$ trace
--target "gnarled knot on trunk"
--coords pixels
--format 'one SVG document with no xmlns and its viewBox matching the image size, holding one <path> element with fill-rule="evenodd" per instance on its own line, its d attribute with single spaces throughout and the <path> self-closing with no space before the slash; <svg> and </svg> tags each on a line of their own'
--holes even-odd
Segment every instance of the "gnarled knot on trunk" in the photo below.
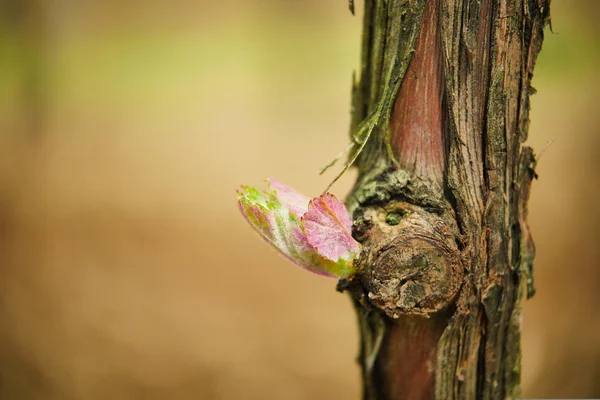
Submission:
<svg viewBox="0 0 600 400">
<path fill-rule="evenodd" d="M 351 281 L 341 285 L 341 289 L 349 289 L 353 296 L 366 306 L 370 305 L 384 312 L 392 319 L 407 315 L 418 315 L 427 316 L 447 308 L 456 298 L 463 279 L 463 265 L 457 243 L 459 233 L 452 212 L 433 211 L 404 202 L 392 200 L 386 204 L 371 205 L 360 208 L 354 223 L 354 237 L 363 244 L 363 250 L 356 262 L 362 269 Z"/>
</svg>

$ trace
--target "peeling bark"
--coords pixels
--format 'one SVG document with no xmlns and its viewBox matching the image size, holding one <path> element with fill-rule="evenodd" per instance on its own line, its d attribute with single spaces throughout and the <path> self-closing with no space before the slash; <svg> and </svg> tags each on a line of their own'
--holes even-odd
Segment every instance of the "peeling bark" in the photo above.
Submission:
<svg viewBox="0 0 600 400">
<path fill-rule="evenodd" d="M 372 128 L 369 138 L 354 137 L 363 146 L 357 161 L 359 177 L 346 202 L 354 218 L 353 236 L 364 246 L 358 262 L 360 274 L 339 283 L 339 290 L 349 291 L 357 310 L 361 335 L 361 357 L 365 400 L 416 399 L 502 399 L 519 397 L 520 367 L 520 302 L 524 292 L 533 296 L 532 276 L 533 244 L 527 225 L 527 202 L 535 165 L 533 151 L 522 144 L 527 139 L 530 86 L 533 67 L 543 39 L 543 29 L 549 20 L 549 0 L 367 0 L 365 6 L 362 59 L 360 80 L 354 83 L 352 131 L 360 131 L 367 120 Z"/>
</svg>

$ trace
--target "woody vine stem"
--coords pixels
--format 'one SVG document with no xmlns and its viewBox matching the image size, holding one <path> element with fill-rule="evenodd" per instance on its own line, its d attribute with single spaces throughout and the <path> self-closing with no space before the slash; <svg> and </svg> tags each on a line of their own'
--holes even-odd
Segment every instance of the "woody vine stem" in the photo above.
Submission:
<svg viewBox="0 0 600 400">
<path fill-rule="evenodd" d="M 500 399 L 520 397 L 520 303 L 523 296 L 533 296 L 532 267 L 534 248 L 527 224 L 527 203 L 535 165 L 533 150 L 523 145 L 528 133 L 529 100 L 533 68 L 543 40 L 543 28 L 549 21 L 549 0 L 365 0 L 360 79 L 353 83 L 351 140 L 355 143 L 350 155 L 360 173 L 346 203 L 353 221 L 352 234 L 362 247 L 354 262 L 358 272 L 339 281 L 338 289 L 350 293 L 357 312 L 361 336 L 360 362 L 365 400 L 429 399 Z"/>
</svg>

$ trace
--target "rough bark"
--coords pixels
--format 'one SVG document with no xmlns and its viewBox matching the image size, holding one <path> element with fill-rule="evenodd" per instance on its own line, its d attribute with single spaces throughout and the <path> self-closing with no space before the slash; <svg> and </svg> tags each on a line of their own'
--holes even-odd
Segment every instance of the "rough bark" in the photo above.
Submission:
<svg viewBox="0 0 600 400">
<path fill-rule="evenodd" d="M 549 20 L 549 0 L 366 0 L 360 78 L 353 86 L 352 130 L 359 177 L 346 202 L 354 220 L 354 237 L 364 245 L 358 264 L 361 272 L 349 280 L 340 280 L 339 289 L 349 291 L 357 310 L 361 336 L 360 362 L 364 384 L 364 400 L 411 399 L 502 399 L 519 397 L 520 367 L 520 302 L 524 292 L 533 296 L 531 272 L 534 249 L 527 225 L 527 202 L 535 164 L 533 151 L 522 144 L 527 139 L 530 86 L 533 67 L 543 39 L 543 28 Z"/>
</svg>

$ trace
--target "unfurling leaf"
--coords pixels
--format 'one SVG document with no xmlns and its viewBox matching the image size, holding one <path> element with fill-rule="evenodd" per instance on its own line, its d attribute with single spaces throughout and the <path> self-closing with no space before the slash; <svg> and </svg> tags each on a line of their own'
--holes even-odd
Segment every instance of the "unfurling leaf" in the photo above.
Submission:
<svg viewBox="0 0 600 400">
<path fill-rule="evenodd" d="M 310 198 L 288 186 L 268 177 L 266 180 L 270 188 L 274 190 L 277 197 L 283 206 L 289 209 L 291 213 L 295 215 L 299 220 L 307 211 Z"/>
<path fill-rule="evenodd" d="M 291 261 L 312 272 L 331 277 L 347 277 L 355 272 L 352 260 L 360 250 L 360 245 L 350 235 L 351 222 L 343 203 L 328 193 L 311 200 L 306 196 L 273 179 L 267 179 L 270 188 L 265 192 L 244 185 L 238 192 L 238 205 L 242 214 L 248 222 L 263 238 Z"/>
<path fill-rule="evenodd" d="M 331 260 L 343 259 L 350 260 L 360 249 L 360 245 L 352 238 L 351 231 L 351 221 L 343 203 L 330 193 L 326 193 L 310 201 L 307 212 L 303 216 L 302 221 L 305 233 L 309 244 L 313 246 L 320 255 Z"/>
</svg>

